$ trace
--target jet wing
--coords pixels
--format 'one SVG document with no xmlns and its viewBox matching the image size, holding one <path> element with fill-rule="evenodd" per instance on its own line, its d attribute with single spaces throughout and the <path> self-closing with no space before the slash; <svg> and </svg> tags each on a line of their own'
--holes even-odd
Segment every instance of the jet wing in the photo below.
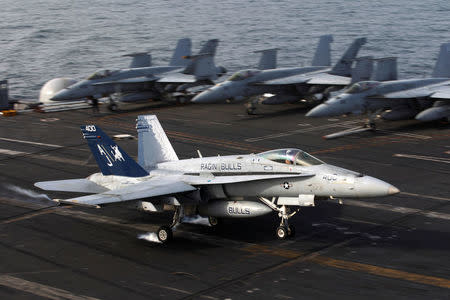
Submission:
<svg viewBox="0 0 450 300">
<path fill-rule="evenodd" d="M 92 84 L 94 86 L 117 85 L 115 84 L 129 84 L 144 83 L 153 82 L 159 79 L 157 78 L 159 77 L 151 76 L 143 76 L 141 77 L 137 77 L 119 80 L 114 81 L 100 82 Z"/>
<path fill-rule="evenodd" d="M 352 80 L 350 77 L 329 74 L 327 73 L 321 73 L 319 74 L 314 76 L 309 80 L 307 82 L 308 84 L 321 85 L 339 85 L 346 86 L 350 84 Z"/>
<path fill-rule="evenodd" d="M 450 99 L 450 86 L 444 86 L 430 96 L 431 98 L 442 99 Z"/>
<path fill-rule="evenodd" d="M 195 77 L 196 76 L 180 73 L 173 73 L 171 74 L 167 74 L 165 75 L 161 78 L 157 80 L 157 82 L 162 83 L 193 83 L 197 81 Z"/>
<path fill-rule="evenodd" d="M 254 85 L 285 85 L 298 84 L 305 83 L 313 77 L 309 74 L 297 74 L 299 75 L 295 75 L 271 80 L 264 81 L 262 82 L 254 83 Z"/>
<path fill-rule="evenodd" d="M 266 174 L 248 175 L 235 175 L 231 174 L 228 176 L 212 176 L 203 176 L 183 175 L 183 181 L 192 185 L 203 185 L 222 184 L 226 184 L 252 181 L 273 179 L 286 178 L 309 177 L 315 176 L 315 173 L 275 173 L 277 174 L 267 172 Z"/>
<path fill-rule="evenodd" d="M 131 185 L 126 187 L 108 191 L 98 194 L 73 198 L 64 200 L 59 200 L 59 202 L 77 205 L 97 206 L 102 204 L 115 203 L 140 199 L 164 195 L 170 195 L 183 192 L 194 191 L 196 188 L 175 178 L 169 179 L 158 177 L 143 182 Z"/>
<path fill-rule="evenodd" d="M 42 182 L 38 182 L 33 185 L 44 190 L 55 191 L 75 192 L 86 193 L 103 193 L 109 190 L 87 179 L 68 179 L 70 180 L 47 181 Z"/>
<path fill-rule="evenodd" d="M 450 98 L 450 86 L 446 85 L 435 85 L 433 86 L 428 86 L 412 89 L 396 92 L 384 94 L 382 98 L 395 99 L 419 98 L 425 97 L 436 98 Z"/>
</svg>

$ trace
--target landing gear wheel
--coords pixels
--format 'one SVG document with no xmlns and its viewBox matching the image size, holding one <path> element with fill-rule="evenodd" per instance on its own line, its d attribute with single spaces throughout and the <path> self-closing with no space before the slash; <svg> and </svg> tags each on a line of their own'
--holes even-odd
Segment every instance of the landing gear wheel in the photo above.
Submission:
<svg viewBox="0 0 450 300">
<path fill-rule="evenodd" d="M 294 237 L 295 235 L 295 227 L 293 225 L 289 225 L 288 228 L 288 236 L 290 237 Z"/>
<path fill-rule="evenodd" d="M 158 229 L 157 234 L 158 240 L 163 243 L 167 243 L 168 241 L 172 240 L 173 236 L 173 233 L 171 228 L 167 226 L 162 226 Z"/>
<path fill-rule="evenodd" d="M 218 218 L 210 216 L 211 217 L 208 217 L 209 222 L 212 227 L 216 227 L 220 223 Z"/>
<path fill-rule="evenodd" d="M 113 112 L 117 112 L 119 109 L 118 110 L 118 105 L 114 103 L 112 103 L 108 105 L 108 109 Z"/>
<path fill-rule="evenodd" d="M 288 229 L 284 226 L 279 226 L 276 231 L 276 236 L 277 234 L 278 239 L 283 240 L 287 238 L 288 234 Z"/>
</svg>

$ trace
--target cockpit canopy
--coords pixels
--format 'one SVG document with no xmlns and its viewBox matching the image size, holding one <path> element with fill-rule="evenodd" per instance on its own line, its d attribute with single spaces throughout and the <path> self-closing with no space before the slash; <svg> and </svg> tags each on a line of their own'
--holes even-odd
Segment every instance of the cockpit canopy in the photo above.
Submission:
<svg viewBox="0 0 450 300">
<path fill-rule="evenodd" d="M 322 161 L 303 151 L 299 149 L 295 149 L 291 148 L 292 149 L 285 149 L 273 150 L 257 154 L 259 156 L 272 161 L 279 163 L 294 165 L 305 166 L 317 165 L 324 164 Z"/>
<path fill-rule="evenodd" d="M 233 74 L 228 80 L 229 81 L 238 81 L 246 79 L 252 77 L 257 74 L 260 73 L 260 70 L 252 69 L 247 70 L 239 71 Z"/>
<path fill-rule="evenodd" d="M 375 81 L 361 81 L 363 82 L 359 82 L 352 85 L 346 90 L 343 92 L 349 94 L 353 94 L 360 93 L 375 87 L 379 85 L 379 82 Z"/>
<path fill-rule="evenodd" d="M 109 76 L 114 72 L 110 70 L 98 70 L 87 78 L 87 80 L 92 80 L 104 78 Z"/>
</svg>

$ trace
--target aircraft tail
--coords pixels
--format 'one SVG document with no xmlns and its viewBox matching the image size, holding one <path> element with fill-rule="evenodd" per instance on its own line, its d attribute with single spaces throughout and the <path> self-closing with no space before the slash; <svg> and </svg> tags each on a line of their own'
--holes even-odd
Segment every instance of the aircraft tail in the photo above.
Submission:
<svg viewBox="0 0 450 300">
<path fill-rule="evenodd" d="M 319 38 L 319 42 L 311 65 L 314 66 L 331 66 L 331 44 L 333 41 L 333 36 L 331 35 L 324 35 Z"/>
<path fill-rule="evenodd" d="M 217 79 L 217 75 L 218 69 L 215 65 L 213 56 L 209 54 L 202 54 L 189 57 L 191 60 L 190 62 L 183 72 L 184 74 L 193 75 L 195 76 L 196 80 L 213 80 Z"/>
<path fill-rule="evenodd" d="M 361 57 L 357 59 L 356 60 L 356 64 L 354 68 L 352 70 L 352 78 L 351 83 L 355 83 L 361 81 L 365 81 L 370 80 L 373 70 L 373 57 L 371 56 L 367 56 L 365 57 Z"/>
<path fill-rule="evenodd" d="M 376 62 L 375 72 L 374 73 L 373 80 L 378 81 L 385 81 L 396 80 L 398 79 L 397 72 L 397 58 L 395 57 L 387 57 L 385 58 L 377 59 Z"/>
<path fill-rule="evenodd" d="M 347 76 L 347 77 L 351 76 L 351 68 L 352 64 L 358 53 L 360 49 L 366 42 L 366 38 L 356 38 L 340 59 L 334 66 L 331 71 L 330 74 L 343 76 Z"/>
<path fill-rule="evenodd" d="M 148 169 L 155 165 L 155 164 L 167 161 L 174 161 L 179 159 L 173 148 L 156 116 L 157 115 L 140 115 L 137 119 L 137 124 L 136 126 L 138 134 L 138 162 L 144 169 Z"/>
<path fill-rule="evenodd" d="M 443 77 L 450 78 L 450 43 L 445 43 L 440 46 L 440 50 L 439 55 L 432 74 L 432 77 Z"/>
<path fill-rule="evenodd" d="M 135 68 L 150 67 L 151 65 L 151 56 L 149 53 L 145 52 L 141 53 L 134 53 L 123 55 L 125 57 L 132 57 L 132 60 L 130 64 L 129 68 Z"/>
<path fill-rule="evenodd" d="M 86 139 L 94 157 L 103 175 L 113 175 L 131 177 L 140 177 L 147 176 L 148 172 L 146 171 L 131 158 L 115 143 L 97 126 L 93 125 L 83 125 L 81 128 L 84 138 Z"/>
<path fill-rule="evenodd" d="M 216 53 L 216 51 L 219 41 L 218 39 L 210 39 L 212 40 L 208 40 L 202 47 L 198 54 L 200 55 L 205 54 L 209 54 L 214 57 Z"/>
<path fill-rule="evenodd" d="M 280 48 L 272 48 L 274 49 L 269 49 L 254 51 L 254 53 L 261 53 L 261 55 L 258 66 L 258 69 L 263 70 L 271 69 L 275 69 L 277 66 L 277 52 Z"/>
<path fill-rule="evenodd" d="M 188 38 L 183 38 L 178 40 L 177 45 L 174 51 L 173 55 L 169 64 L 171 66 L 184 66 L 188 65 L 189 61 L 185 59 L 184 58 L 184 57 L 189 56 L 191 56 L 191 40 Z"/>
</svg>

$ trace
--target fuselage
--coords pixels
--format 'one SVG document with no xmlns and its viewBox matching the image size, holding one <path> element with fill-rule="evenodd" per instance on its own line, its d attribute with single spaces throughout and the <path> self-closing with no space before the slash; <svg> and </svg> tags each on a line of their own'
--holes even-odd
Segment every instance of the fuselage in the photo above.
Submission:
<svg viewBox="0 0 450 300">
<path fill-rule="evenodd" d="M 205 187 L 213 198 L 235 198 L 256 196 L 269 197 L 297 197 L 301 194 L 310 194 L 320 197 L 352 197 L 350 198 L 384 196 L 398 192 L 396 188 L 381 180 L 355 172 L 324 163 L 310 156 L 303 160 L 286 162 L 289 160 L 275 162 L 265 157 L 276 157 L 268 155 L 261 154 L 239 155 L 196 158 L 160 163 L 149 169 L 149 176 L 136 179 L 132 178 L 112 176 L 104 176 L 100 174 L 94 174 L 89 179 L 109 189 L 119 188 L 152 178 L 170 175 L 176 175 L 193 178 L 200 176 L 209 180 Z M 286 177 L 224 184 L 214 184 L 215 177 L 222 176 L 263 175 L 286 175 Z M 297 177 L 288 177 L 293 175 L 300 175 Z"/>
<path fill-rule="evenodd" d="M 336 116 L 351 113 L 357 114 L 387 108 L 395 109 L 397 107 L 406 106 L 410 104 L 411 100 L 415 99 L 414 89 L 428 87 L 430 90 L 437 86 L 450 83 L 449 78 L 432 78 L 428 79 L 416 79 L 400 80 L 381 82 L 361 82 L 355 84 L 342 93 L 332 98 L 308 112 L 307 116 L 317 117 L 328 116 Z M 414 102 L 415 109 L 423 109 L 430 106 L 433 103 L 427 100 L 424 101 L 420 100 Z M 396 98 L 383 97 L 384 95 L 404 91 L 404 96 Z"/>
<path fill-rule="evenodd" d="M 217 84 L 194 97 L 191 101 L 197 103 L 218 103 L 223 102 L 229 99 L 241 99 L 266 93 L 278 93 L 282 92 L 286 89 L 292 89 L 292 86 L 270 85 L 258 84 L 266 81 L 278 79 L 295 75 L 328 71 L 330 67 L 302 67 L 298 68 L 282 68 L 267 70 L 244 70 L 237 72 L 234 74 L 224 82 Z"/>
</svg>

